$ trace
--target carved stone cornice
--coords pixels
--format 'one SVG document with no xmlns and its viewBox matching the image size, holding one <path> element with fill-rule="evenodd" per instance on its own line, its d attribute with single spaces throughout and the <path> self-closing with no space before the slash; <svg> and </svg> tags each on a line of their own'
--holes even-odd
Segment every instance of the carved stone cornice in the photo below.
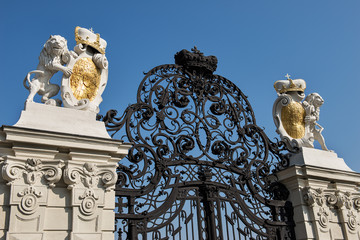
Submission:
<svg viewBox="0 0 360 240">
<path fill-rule="evenodd" d="M 49 187 L 53 188 L 57 182 L 61 179 L 62 175 L 62 168 L 64 164 L 62 160 L 56 161 L 43 161 L 39 159 L 30 158 L 23 162 L 16 160 L 12 160 L 8 159 L 4 161 L 2 169 L 2 177 L 7 181 L 9 185 L 13 184 L 17 180 L 23 178 L 25 184 L 33 185 L 40 182 L 42 178 L 44 178 Z"/>
</svg>

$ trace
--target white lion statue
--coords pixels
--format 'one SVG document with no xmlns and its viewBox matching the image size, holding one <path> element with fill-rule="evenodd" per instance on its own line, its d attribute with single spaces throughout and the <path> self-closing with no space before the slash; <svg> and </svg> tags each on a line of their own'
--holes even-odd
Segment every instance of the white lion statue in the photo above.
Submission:
<svg viewBox="0 0 360 240">
<path fill-rule="evenodd" d="M 328 151 L 329 151 L 325 143 L 324 137 L 322 135 L 323 127 L 316 122 L 319 120 L 320 108 L 324 102 L 323 98 L 317 93 L 310 93 L 305 99 L 302 104 L 305 110 L 306 115 L 305 116 L 305 131 L 313 134 L 313 140 L 317 140 L 320 144 L 322 149 Z"/>
<path fill-rule="evenodd" d="M 26 101 L 29 102 L 33 102 L 33 98 L 37 93 L 42 96 L 41 101 L 46 104 L 55 105 L 61 105 L 61 100 L 57 99 L 55 100 L 50 98 L 58 94 L 60 87 L 55 84 L 51 84 L 50 81 L 53 75 L 59 71 L 62 71 L 65 76 L 69 77 L 72 72 L 70 68 L 62 66 L 70 61 L 71 56 L 76 57 L 76 53 L 68 50 L 67 44 L 67 40 L 63 37 L 59 35 L 51 35 L 44 45 L 39 57 L 39 63 L 36 70 L 30 71 L 27 75 L 23 82 L 25 88 L 29 90 L 29 95 Z M 31 74 L 35 74 L 33 78 L 34 79 L 30 79 Z"/>
</svg>

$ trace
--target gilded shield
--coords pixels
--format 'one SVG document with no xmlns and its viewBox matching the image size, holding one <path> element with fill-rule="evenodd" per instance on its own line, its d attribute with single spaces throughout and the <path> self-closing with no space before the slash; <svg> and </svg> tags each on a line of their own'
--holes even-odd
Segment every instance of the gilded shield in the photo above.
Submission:
<svg viewBox="0 0 360 240">
<path fill-rule="evenodd" d="M 281 118 L 282 124 L 287 134 L 291 137 L 295 139 L 299 139 L 303 137 L 304 137 L 305 133 L 305 110 L 300 102 L 292 102 L 286 106 L 282 108 L 281 113 Z"/>
<path fill-rule="evenodd" d="M 91 58 L 80 58 L 74 65 L 72 70 L 72 74 L 70 78 L 70 86 L 72 90 L 74 97 L 78 100 L 85 99 L 89 99 L 91 102 L 95 98 L 98 92 L 100 84 L 101 76 L 101 72 L 94 63 Z"/>
</svg>

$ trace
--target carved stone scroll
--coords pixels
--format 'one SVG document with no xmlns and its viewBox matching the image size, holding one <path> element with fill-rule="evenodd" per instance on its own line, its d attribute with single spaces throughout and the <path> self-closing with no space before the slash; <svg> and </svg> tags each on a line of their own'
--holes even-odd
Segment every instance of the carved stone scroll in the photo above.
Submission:
<svg viewBox="0 0 360 240">
<path fill-rule="evenodd" d="M 64 174 L 64 180 L 68 185 L 68 189 L 72 189 L 77 185 L 82 184 L 83 187 L 88 188 L 93 188 L 97 187 L 100 182 L 107 192 L 115 188 L 115 184 L 117 180 L 117 175 L 115 171 L 116 165 L 98 165 L 94 163 L 85 163 L 82 167 L 78 166 L 70 166 L 65 169 Z"/>
<path fill-rule="evenodd" d="M 25 184 L 33 185 L 40 182 L 43 178 L 50 188 L 55 187 L 55 183 L 56 183 L 61 179 L 62 175 L 62 168 L 64 164 L 62 160 L 56 162 L 52 161 L 44 161 L 37 159 L 30 158 L 25 162 L 6 160 L 2 168 L 2 177 L 6 180 L 11 184 L 15 182 L 15 181 L 19 179 L 23 179 Z"/>
<path fill-rule="evenodd" d="M 314 215 L 315 221 L 318 222 L 322 230 L 326 232 L 331 231 L 331 226 L 336 226 L 339 222 L 343 224 L 342 226 L 345 236 L 348 231 L 354 234 L 359 228 L 360 223 L 359 214 L 359 192 L 342 192 L 338 190 L 328 190 L 319 188 L 317 189 L 306 187 L 303 190 L 303 199 L 306 204 L 311 208 Z"/>
</svg>

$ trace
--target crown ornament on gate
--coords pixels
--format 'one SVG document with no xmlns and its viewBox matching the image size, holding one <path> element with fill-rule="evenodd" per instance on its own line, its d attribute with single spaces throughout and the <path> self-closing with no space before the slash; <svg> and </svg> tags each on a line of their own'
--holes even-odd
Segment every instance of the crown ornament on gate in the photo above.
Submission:
<svg viewBox="0 0 360 240">
<path fill-rule="evenodd" d="M 107 43 L 104 39 L 100 38 L 100 34 L 96 33 L 93 32 L 92 29 L 89 30 L 85 28 L 77 27 L 75 29 L 75 39 L 77 44 L 84 44 L 88 45 L 92 47 L 98 51 L 103 54 L 105 54 L 105 50 L 107 45 Z"/>
<path fill-rule="evenodd" d="M 296 80 L 291 79 L 289 74 L 288 74 L 284 77 L 287 77 L 287 80 L 279 80 L 274 83 L 274 87 L 275 89 L 278 94 L 281 94 L 289 92 L 304 92 L 306 88 L 306 82 L 302 79 L 294 79 Z"/>
<path fill-rule="evenodd" d="M 204 56 L 204 54 L 198 50 L 196 46 L 190 50 L 193 52 L 187 51 L 189 50 L 184 49 L 176 53 L 174 57 L 175 59 L 175 63 L 184 67 L 189 70 L 193 70 L 205 73 L 206 74 L 212 74 L 216 70 L 218 61 L 216 57 L 217 56 Z"/>
</svg>

